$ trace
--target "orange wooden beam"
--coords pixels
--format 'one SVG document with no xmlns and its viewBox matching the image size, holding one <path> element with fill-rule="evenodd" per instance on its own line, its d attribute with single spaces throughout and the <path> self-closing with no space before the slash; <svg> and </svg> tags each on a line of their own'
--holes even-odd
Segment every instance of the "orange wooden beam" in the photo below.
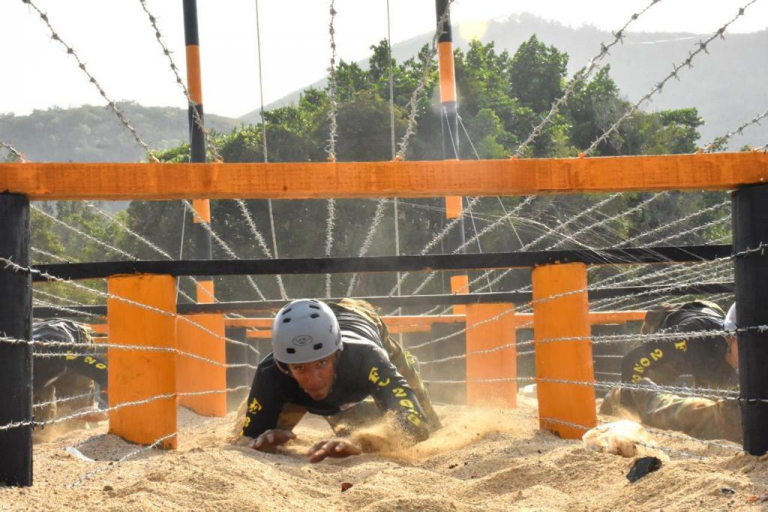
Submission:
<svg viewBox="0 0 768 512">
<path fill-rule="evenodd" d="M 430 197 L 460 195 L 482 196 L 584 193 L 665 190 L 725 190 L 768 181 L 768 154 L 761 152 L 560 159 L 521 159 L 466 161 L 451 160 L 413 162 L 291 163 L 126 164 L 109 163 L 0 163 L 0 190 L 25 195 L 34 200 L 163 200 L 204 198 L 219 199 L 245 198 L 266 199 L 385 197 Z"/>
</svg>

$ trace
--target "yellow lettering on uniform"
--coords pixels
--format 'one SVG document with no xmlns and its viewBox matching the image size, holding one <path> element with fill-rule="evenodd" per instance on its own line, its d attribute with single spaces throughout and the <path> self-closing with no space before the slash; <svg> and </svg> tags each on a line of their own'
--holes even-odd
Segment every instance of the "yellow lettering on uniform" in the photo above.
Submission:
<svg viewBox="0 0 768 512">
<path fill-rule="evenodd" d="M 663 357 L 663 353 L 661 349 L 655 349 L 651 354 L 652 359 L 655 361 L 657 361 Z"/>
<path fill-rule="evenodd" d="M 683 340 L 675 343 L 675 348 L 678 350 L 685 352 L 687 351 L 687 340 Z"/>
<path fill-rule="evenodd" d="M 407 394 L 403 388 L 397 387 L 399 388 L 395 388 L 392 390 L 394 395 L 399 398 L 403 398 L 407 396 Z"/>
<path fill-rule="evenodd" d="M 107 367 L 106 365 L 102 363 L 98 363 L 97 365 L 96 363 L 96 368 L 99 369 L 103 370 L 107 369 Z"/>
<path fill-rule="evenodd" d="M 632 382 L 634 383 L 638 383 L 641 379 L 642 378 L 638 375 L 633 375 L 632 378 Z"/>
<path fill-rule="evenodd" d="M 640 364 L 645 367 L 646 367 L 650 366 L 651 362 L 648 358 L 643 358 L 640 360 Z"/>
<path fill-rule="evenodd" d="M 634 370 L 635 372 L 640 373 L 644 373 L 645 369 L 641 366 L 637 365 L 635 365 Z"/>
<path fill-rule="evenodd" d="M 93 364 L 96 363 L 96 360 L 89 356 L 85 358 L 85 362 L 89 364 Z"/>
<path fill-rule="evenodd" d="M 71 355 L 73 353 L 70 351 L 65 352 L 68 354 L 70 354 L 66 356 L 66 360 L 73 360 L 77 359 L 77 356 L 73 355 Z"/>
<path fill-rule="evenodd" d="M 248 409 L 251 414 L 255 414 L 261 410 L 262 408 L 261 404 L 258 402 L 256 398 L 254 398 L 250 405 Z"/>
<path fill-rule="evenodd" d="M 389 385 L 390 383 L 390 379 L 388 378 L 387 377 L 386 381 L 382 381 L 378 383 L 378 386 L 383 387 L 385 387 Z"/>
<path fill-rule="evenodd" d="M 372 368 L 369 374 L 369 381 L 370 381 L 375 384 L 376 383 L 380 380 L 377 367 L 372 367 Z"/>
<path fill-rule="evenodd" d="M 414 403 L 410 400 L 408 399 L 404 399 L 400 401 L 400 405 L 403 407 L 411 409 L 414 409 L 415 407 Z"/>
<path fill-rule="evenodd" d="M 413 425 L 417 427 L 421 425 L 421 419 L 415 414 L 408 414 L 407 418 Z"/>
<path fill-rule="evenodd" d="M 247 428 L 250 424 L 251 420 L 249 417 L 246 417 L 245 420 L 243 427 L 243 428 Z"/>
</svg>

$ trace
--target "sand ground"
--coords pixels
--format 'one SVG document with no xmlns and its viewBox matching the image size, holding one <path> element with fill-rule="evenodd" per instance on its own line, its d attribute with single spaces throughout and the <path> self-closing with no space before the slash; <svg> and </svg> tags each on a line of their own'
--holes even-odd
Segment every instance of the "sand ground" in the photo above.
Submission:
<svg viewBox="0 0 768 512">
<path fill-rule="evenodd" d="M 625 477 L 634 459 L 586 450 L 579 441 L 567 441 L 539 430 L 532 403 L 511 412 L 462 407 L 439 408 L 447 426 L 424 443 L 408 449 L 309 464 L 303 454 L 315 442 L 331 434 L 321 418 L 306 418 L 297 428 L 298 438 L 278 454 L 265 454 L 231 444 L 236 417 L 211 421 L 181 408 L 179 451 L 150 450 L 120 463 L 114 462 L 139 448 L 106 433 L 106 425 L 70 432 L 35 445 L 35 486 L 29 489 L 0 488 L 0 510 L 177 510 L 214 511 L 239 510 L 366 511 L 409 510 L 443 511 L 572 510 L 768 510 L 768 461 L 691 440 L 653 436 L 662 446 L 707 458 L 703 460 L 675 455 L 658 471 L 631 485 Z M 74 488 L 68 487 L 89 472 L 94 474 Z M 66 450 L 75 446 L 87 461 Z"/>
</svg>

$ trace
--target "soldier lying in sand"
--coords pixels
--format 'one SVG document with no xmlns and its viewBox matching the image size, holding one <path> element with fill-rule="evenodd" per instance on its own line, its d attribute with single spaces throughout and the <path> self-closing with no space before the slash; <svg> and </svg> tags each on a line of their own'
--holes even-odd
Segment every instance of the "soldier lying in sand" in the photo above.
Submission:
<svg viewBox="0 0 768 512">
<path fill-rule="evenodd" d="M 602 414 L 619 415 L 623 412 L 628 412 L 644 424 L 661 429 L 680 431 L 700 439 L 725 439 L 740 443 L 742 439 L 741 419 L 738 400 L 728 399 L 715 400 L 702 397 L 682 397 L 658 388 L 658 384 L 673 384 L 675 379 L 680 373 L 689 372 L 695 376 L 697 385 L 704 385 L 724 389 L 732 388 L 737 384 L 738 348 L 736 338 L 732 336 L 717 337 L 694 340 L 676 340 L 663 342 L 666 346 L 646 344 L 625 356 L 624 361 L 623 381 L 632 376 L 632 383 L 641 385 L 638 389 L 620 388 L 610 390 L 599 409 Z M 651 310 L 643 326 L 643 333 L 665 332 L 658 326 L 665 326 L 673 332 L 687 332 L 706 329 L 731 331 L 736 329 L 735 303 L 724 319 L 706 303 L 696 302 L 687 307 L 681 307 L 674 316 L 670 311 Z M 665 355 L 645 366 L 641 364 L 629 364 L 644 354 L 651 354 L 648 359 L 653 359 L 654 350 Z M 656 311 L 661 314 L 653 316 Z"/>
<path fill-rule="evenodd" d="M 107 415 L 99 410 L 107 407 L 107 366 L 105 358 L 94 349 L 67 345 L 93 344 L 89 330 L 86 326 L 70 320 L 55 319 L 34 322 L 32 332 L 34 341 L 41 342 L 34 347 L 33 388 L 35 404 L 48 403 L 43 407 L 36 407 L 35 418 L 38 422 L 51 419 L 59 414 L 62 405 L 67 413 L 92 411 L 92 414 L 80 417 L 82 421 L 94 422 L 106 420 Z M 82 397 L 70 401 L 56 403 L 63 399 L 78 396 Z"/>
<path fill-rule="evenodd" d="M 273 352 L 259 364 L 247 403 L 241 442 L 257 450 L 270 451 L 294 438 L 293 429 L 306 412 L 325 416 L 336 433 L 377 421 L 387 414 L 394 416 L 394 434 L 405 444 L 413 444 L 427 439 L 432 431 L 440 428 L 440 423 L 414 366 L 412 357 L 389 335 L 386 327 L 371 305 L 365 302 L 346 299 L 335 305 L 306 299 L 292 302 L 278 312 L 273 327 Z M 344 457 L 361 453 L 361 447 L 348 440 L 335 438 L 317 443 L 308 452 L 311 462 L 318 462 L 328 457 Z M 374 402 L 365 401 L 370 396 Z"/>
</svg>

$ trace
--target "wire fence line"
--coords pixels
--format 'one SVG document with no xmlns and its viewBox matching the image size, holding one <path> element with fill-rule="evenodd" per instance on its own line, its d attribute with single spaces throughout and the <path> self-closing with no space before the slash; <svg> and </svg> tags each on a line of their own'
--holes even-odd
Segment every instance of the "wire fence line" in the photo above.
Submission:
<svg viewBox="0 0 768 512">
<path fill-rule="evenodd" d="M 0 146 L 6 149 L 9 153 L 11 155 L 22 163 L 28 163 L 28 161 L 23 154 L 23 153 L 16 149 L 9 143 L 7 143 L 0 139 Z"/>
<path fill-rule="evenodd" d="M 732 138 L 737 135 L 743 135 L 744 130 L 753 125 L 759 125 L 760 121 L 768 117 L 768 111 L 766 111 L 761 114 L 759 114 L 750 120 L 744 123 L 734 130 L 714 139 L 713 141 L 703 148 L 703 151 L 707 153 L 711 152 L 720 151 L 726 149 L 726 145 L 730 140 Z"/>
<path fill-rule="evenodd" d="M 688 67 L 693 67 L 692 63 L 699 54 L 704 53 L 708 53 L 708 45 L 718 38 L 724 39 L 725 32 L 733 23 L 743 16 L 748 8 L 758 0 L 751 0 L 738 10 L 736 15 L 717 30 L 707 40 L 697 42 L 698 48 L 694 51 L 682 62 L 674 65 L 672 71 L 652 88 L 650 92 L 645 95 L 628 109 L 613 125 L 603 132 L 590 146 L 585 152 L 586 155 L 591 155 L 597 150 L 598 146 L 609 138 L 623 123 L 637 112 L 643 104 L 649 101 L 658 93 L 662 92 L 663 88 L 670 80 L 674 78 L 679 80 L 679 74 L 682 69 Z"/>
<path fill-rule="evenodd" d="M 622 42 L 628 27 L 654 6 L 662 0 L 652 0 L 650 4 L 641 11 L 633 14 L 630 18 L 620 29 L 613 33 L 614 39 L 608 44 L 601 43 L 600 52 L 587 62 L 587 65 L 575 74 L 573 78 L 569 83 L 562 96 L 555 101 L 548 113 L 537 126 L 535 126 L 527 138 L 516 150 L 514 156 L 521 157 L 525 151 L 531 144 L 555 118 L 561 107 L 566 104 L 568 100 L 574 93 L 577 86 L 585 82 L 598 67 L 598 63 L 608 55 L 611 48 L 617 44 Z"/>
<path fill-rule="evenodd" d="M 232 258 L 239 261 L 241 259 L 234 251 L 213 229 L 210 223 L 206 222 L 200 214 L 196 210 L 192 204 L 187 200 L 183 200 L 183 203 L 186 209 L 197 219 L 199 224 L 204 228 L 224 251 Z M 246 278 L 253 289 L 262 301 L 266 301 L 266 298 L 251 275 L 246 277 Z"/>
<path fill-rule="evenodd" d="M 91 84 L 93 84 L 102 98 L 107 101 L 108 107 L 113 111 L 125 128 L 129 130 L 137 144 L 142 147 L 149 159 L 154 162 L 159 162 L 149 147 L 141 138 L 134 127 L 130 124 L 122 110 L 118 107 L 116 102 L 110 98 L 100 84 L 88 69 L 86 65 L 80 58 L 78 54 L 73 47 L 65 42 L 51 24 L 48 14 L 42 12 L 32 0 L 20 0 L 34 10 L 49 29 L 52 39 L 60 43 L 66 50 L 68 55 L 72 56 L 77 63 L 78 67 L 86 76 Z"/>
<path fill-rule="evenodd" d="M 255 352 L 258 352 L 249 344 L 220 335 L 184 315 L 179 315 L 175 312 L 171 312 L 107 292 L 92 289 L 73 281 L 61 278 L 39 270 L 22 266 L 14 262 L 7 258 L 0 256 L 0 263 L 3 263 L 6 270 L 9 269 L 14 272 L 22 272 L 32 275 L 36 275 L 48 281 L 61 283 L 97 296 L 104 299 L 118 301 L 154 313 L 169 317 L 178 319 L 216 338 L 235 345 L 244 346 Z"/>
</svg>

